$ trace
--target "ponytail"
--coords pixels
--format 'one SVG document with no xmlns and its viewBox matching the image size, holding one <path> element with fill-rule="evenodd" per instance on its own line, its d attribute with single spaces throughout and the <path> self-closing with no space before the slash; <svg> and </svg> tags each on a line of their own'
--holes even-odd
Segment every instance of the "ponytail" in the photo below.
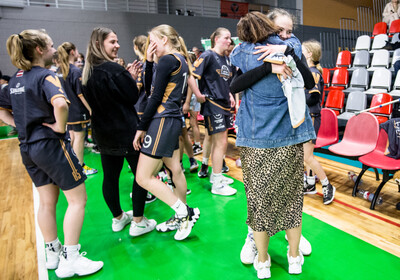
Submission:
<svg viewBox="0 0 400 280">
<path fill-rule="evenodd" d="M 8 53 L 10 57 L 12 64 L 16 67 L 25 71 L 29 71 L 32 67 L 32 63 L 34 60 L 36 55 L 36 51 L 35 49 L 37 46 L 43 49 L 47 49 L 47 43 L 51 40 L 45 30 L 32 30 L 25 30 L 19 34 L 14 34 L 10 36 L 7 40 L 6 44 Z"/>
<path fill-rule="evenodd" d="M 188 65 L 189 70 L 189 74 L 192 75 L 193 75 L 193 69 L 192 65 L 186 45 L 183 38 L 180 35 L 178 38 L 180 44 L 180 48 L 179 46 L 178 51 L 180 51 L 185 58 Z"/>
<path fill-rule="evenodd" d="M 75 45 L 69 42 L 64 42 L 57 48 L 58 60 L 58 64 L 59 62 L 61 72 L 63 76 L 63 78 L 65 81 L 69 73 L 70 68 L 69 61 L 69 56 L 71 51 L 76 49 Z"/>
</svg>

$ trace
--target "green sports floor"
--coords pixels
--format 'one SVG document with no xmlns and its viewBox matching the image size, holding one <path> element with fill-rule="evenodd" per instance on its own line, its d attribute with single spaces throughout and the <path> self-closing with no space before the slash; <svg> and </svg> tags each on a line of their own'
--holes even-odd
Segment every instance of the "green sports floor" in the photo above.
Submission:
<svg viewBox="0 0 400 280">
<path fill-rule="evenodd" d="M 101 260 L 105 263 L 103 269 L 94 275 L 83 277 L 81 279 L 209 279 L 257 279 L 256 273 L 252 265 L 243 265 L 240 260 L 240 251 L 247 233 L 246 218 L 246 201 L 243 183 L 235 180 L 234 187 L 239 191 L 234 197 L 224 197 L 212 195 L 210 191 L 211 185 L 207 179 L 199 179 L 196 174 L 185 172 L 189 188 L 193 191 L 188 197 L 188 204 L 199 208 L 201 212 L 200 218 L 189 237 L 183 241 L 174 241 L 174 232 L 167 233 L 151 232 L 143 236 L 133 238 L 129 237 L 129 226 L 119 233 L 112 232 L 111 227 L 112 216 L 102 197 L 102 174 L 100 156 L 86 151 L 85 163 L 100 170 L 98 174 L 89 176 L 86 185 L 88 196 L 85 219 L 81 236 L 82 251 L 87 251 L 87 257 L 94 260 Z M 312 255 L 305 257 L 302 275 L 288 275 L 287 270 L 287 244 L 282 231 L 271 238 L 269 251 L 272 261 L 271 273 L 273 279 L 400 279 L 400 258 L 390 254 L 306 214 L 303 214 L 303 233 L 313 246 Z M 127 211 L 132 209 L 129 194 L 131 190 L 133 176 L 125 162 L 120 179 L 120 193 L 122 208 Z M 158 200 L 146 206 L 145 215 L 162 223 L 173 214 L 173 210 Z M 65 198 L 62 194 L 57 209 L 60 240 L 63 240 L 62 231 L 62 220 L 67 204 Z M 49 279 L 57 279 L 53 270 L 48 272 Z M 188 171 L 188 159 L 184 158 L 184 166 Z"/>
</svg>

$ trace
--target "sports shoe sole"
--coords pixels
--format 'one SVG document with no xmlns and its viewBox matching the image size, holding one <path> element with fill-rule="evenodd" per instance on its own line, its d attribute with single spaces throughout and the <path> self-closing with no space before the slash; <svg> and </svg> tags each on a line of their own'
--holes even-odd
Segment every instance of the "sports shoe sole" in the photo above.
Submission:
<svg viewBox="0 0 400 280">
<path fill-rule="evenodd" d="M 190 224 L 188 225 L 191 227 L 190 231 L 188 231 L 185 235 L 179 236 L 179 238 L 176 237 L 176 233 L 174 237 L 176 239 L 174 240 L 180 241 L 186 239 L 190 234 L 195 224 L 199 218 L 200 216 L 200 210 L 197 208 L 193 208 L 194 214 L 189 221 Z"/>
<path fill-rule="evenodd" d="M 305 196 L 307 194 L 316 194 L 317 192 L 317 190 L 312 191 L 304 192 Z"/>
<path fill-rule="evenodd" d="M 336 188 L 332 186 L 333 187 L 332 198 L 329 200 L 323 203 L 325 205 L 327 205 L 331 203 L 334 199 Z"/>
</svg>

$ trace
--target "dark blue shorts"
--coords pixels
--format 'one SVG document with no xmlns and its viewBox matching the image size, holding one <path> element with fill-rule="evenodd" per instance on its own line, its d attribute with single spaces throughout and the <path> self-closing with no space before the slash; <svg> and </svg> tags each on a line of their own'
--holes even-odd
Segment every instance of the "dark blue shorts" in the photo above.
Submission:
<svg viewBox="0 0 400 280">
<path fill-rule="evenodd" d="M 182 130 L 182 118 L 164 117 L 162 118 L 156 118 L 152 120 L 148 129 L 146 135 L 142 144 L 141 152 L 153 158 L 172 157 L 174 151 L 179 148 L 179 136 Z"/>
<path fill-rule="evenodd" d="M 316 136 L 317 136 L 320 128 L 321 122 L 321 115 L 320 115 L 313 117 L 312 115 L 312 118 L 313 124 Z M 312 142 L 315 146 L 316 142 L 316 139 L 312 140 Z"/>
<path fill-rule="evenodd" d="M 68 130 L 72 130 L 73 131 L 78 132 L 86 130 L 87 124 L 89 123 L 85 122 L 87 123 L 83 123 L 69 124 L 67 126 Z"/>
<path fill-rule="evenodd" d="M 230 115 L 214 114 L 216 115 L 204 116 L 205 122 L 205 127 L 207 128 L 209 136 L 210 135 L 215 134 L 221 132 L 223 132 L 233 127 L 233 117 L 234 116 Z"/>
<path fill-rule="evenodd" d="M 20 149 L 22 160 L 34 184 L 38 187 L 52 183 L 64 190 L 68 190 L 78 186 L 84 182 L 87 178 L 76 156 L 72 150 L 69 142 L 62 139 L 45 139 L 29 144 L 21 144 Z"/>
</svg>

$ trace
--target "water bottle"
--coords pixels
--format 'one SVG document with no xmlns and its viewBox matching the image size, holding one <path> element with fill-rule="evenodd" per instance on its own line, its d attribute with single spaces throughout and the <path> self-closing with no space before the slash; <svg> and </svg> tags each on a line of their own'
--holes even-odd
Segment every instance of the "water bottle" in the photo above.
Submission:
<svg viewBox="0 0 400 280">
<path fill-rule="evenodd" d="M 365 190 L 359 189 L 357 193 L 357 196 L 369 201 L 372 201 L 374 197 L 374 193 L 371 193 Z M 383 200 L 381 196 L 379 196 L 376 202 L 377 206 L 378 205 L 382 204 Z"/>
<path fill-rule="evenodd" d="M 348 174 L 348 176 L 351 181 L 356 182 L 356 181 L 358 177 L 353 171 L 349 171 Z M 363 181 L 361 180 L 360 179 L 359 185 L 361 185 Z"/>
<path fill-rule="evenodd" d="M 236 166 L 239 168 L 243 167 L 241 165 L 241 160 L 239 157 L 236 161 Z"/>
</svg>

